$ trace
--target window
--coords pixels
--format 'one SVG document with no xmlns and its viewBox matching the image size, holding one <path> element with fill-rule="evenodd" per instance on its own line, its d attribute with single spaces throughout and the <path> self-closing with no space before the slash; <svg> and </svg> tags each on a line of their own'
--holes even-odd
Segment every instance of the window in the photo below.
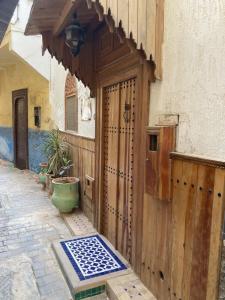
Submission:
<svg viewBox="0 0 225 300">
<path fill-rule="evenodd" d="M 66 130 L 75 131 L 77 132 L 78 130 L 78 103 L 76 95 L 65 98 L 67 99 L 66 100 Z"/>
<path fill-rule="evenodd" d="M 70 131 L 74 131 L 77 132 L 78 130 L 78 99 L 77 92 L 76 79 L 73 75 L 68 74 L 66 81 L 65 90 L 65 129 Z"/>
</svg>

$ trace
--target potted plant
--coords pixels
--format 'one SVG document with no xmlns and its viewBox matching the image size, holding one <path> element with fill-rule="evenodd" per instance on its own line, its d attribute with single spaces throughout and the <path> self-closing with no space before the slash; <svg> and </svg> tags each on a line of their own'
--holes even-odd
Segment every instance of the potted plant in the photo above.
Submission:
<svg viewBox="0 0 225 300">
<path fill-rule="evenodd" d="M 51 174 L 52 178 L 53 193 L 52 198 L 52 203 L 58 208 L 60 212 L 71 212 L 74 208 L 79 206 L 79 179 L 74 177 L 69 177 L 69 171 L 72 166 L 71 161 L 69 155 L 69 146 L 67 142 L 61 137 L 58 129 L 54 129 L 50 132 L 45 144 L 45 152 L 48 158 L 48 173 Z"/>
<path fill-rule="evenodd" d="M 40 168 L 39 179 L 39 183 L 43 184 L 42 185 L 42 188 L 45 189 L 46 187 L 47 175 L 48 167 L 48 163 L 44 162 L 43 162 L 39 164 Z"/>
</svg>

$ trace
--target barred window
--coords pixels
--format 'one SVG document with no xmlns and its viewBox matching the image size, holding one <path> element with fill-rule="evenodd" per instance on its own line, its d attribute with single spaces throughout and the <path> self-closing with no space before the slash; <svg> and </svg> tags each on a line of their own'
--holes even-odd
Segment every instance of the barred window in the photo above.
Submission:
<svg viewBox="0 0 225 300">
<path fill-rule="evenodd" d="M 69 73 L 66 80 L 65 89 L 65 129 L 71 131 L 77 132 L 78 130 L 78 104 L 77 85 L 76 78 Z"/>
<path fill-rule="evenodd" d="M 66 130 L 75 131 L 77 132 L 78 130 L 78 103 L 76 95 L 73 96 L 67 97 L 66 98 L 66 117 L 65 115 L 66 121 Z"/>
</svg>

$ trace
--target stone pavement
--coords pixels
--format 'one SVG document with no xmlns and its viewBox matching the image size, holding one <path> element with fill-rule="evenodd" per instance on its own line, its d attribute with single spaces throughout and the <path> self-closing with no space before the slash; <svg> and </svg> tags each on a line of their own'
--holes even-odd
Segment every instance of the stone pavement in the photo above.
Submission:
<svg viewBox="0 0 225 300">
<path fill-rule="evenodd" d="M 41 190 L 41 186 L 36 183 L 34 179 L 34 174 L 27 171 L 20 171 L 9 166 L 0 164 L 0 300 L 26 300 L 30 299 L 61 300 L 67 300 L 71 299 L 69 291 L 58 265 L 51 247 L 52 241 L 61 239 L 70 238 L 71 234 L 60 216 L 49 200 L 46 193 Z"/>
</svg>

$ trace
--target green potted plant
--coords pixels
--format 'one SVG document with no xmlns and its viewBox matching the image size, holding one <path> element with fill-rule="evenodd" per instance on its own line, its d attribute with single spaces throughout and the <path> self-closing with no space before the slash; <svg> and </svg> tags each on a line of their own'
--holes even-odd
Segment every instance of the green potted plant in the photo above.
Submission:
<svg viewBox="0 0 225 300">
<path fill-rule="evenodd" d="M 45 189 L 46 187 L 47 176 L 48 168 L 48 163 L 44 162 L 43 162 L 39 164 L 40 169 L 39 178 L 39 183 L 43 184 L 42 185 L 42 188 Z"/>
<path fill-rule="evenodd" d="M 67 142 L 62 138 L 58 129 L 54 129 L 50 132 L 45 144 L 45 152 L 48 158 L 48 172 L 52 177 L 52 183 L 53 189 L 52 202 L 59 210 L 59 211 L 64 213 L 71 212 L 75 208 L 79 206 L 79 179 L 74 177 L 69 177 L 69 171 L 72 166 L 71 161 L 69 155 L 69 146 Z"/>
</svg>

